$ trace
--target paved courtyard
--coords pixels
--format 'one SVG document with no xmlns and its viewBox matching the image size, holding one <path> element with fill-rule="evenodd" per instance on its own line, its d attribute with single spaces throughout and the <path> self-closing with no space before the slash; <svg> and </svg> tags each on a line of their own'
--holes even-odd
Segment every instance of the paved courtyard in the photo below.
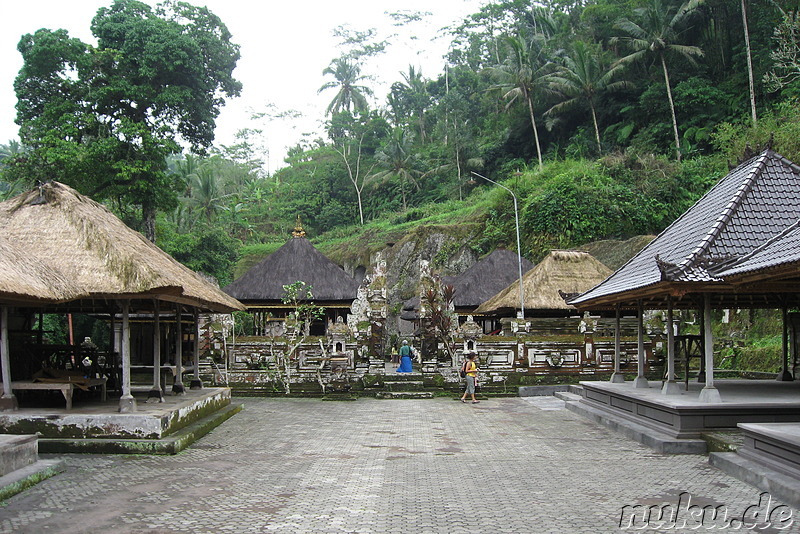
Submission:
<svg viewBox="0 0 800 534">
<path fill-rule="evenodd" d="M 759 491 L 709 466 L 705 456 L 674 456 L 658 454 L 564 409 L 563 402 L 552 397 L 491 399 L 472 406 L 448 399 L 338 402 L 303 399 L 246 399 L 244 410 L 176 457 L 66 455 L 68 470 L 0 504 L 0 532 L 226 532 L 495 533 L 589 533 L 618 532 L 623 506 L 643 505 L 638 512 L 651 506 L 664 506 L 678 514 L 660 521 L 633 523 L 650 531 L 679 532 L 721 527 L 720 519 L 686 523 L 689 507 L 724 506 L 731 527 L 743 526 L 735 520 L 749 513 L 760 532 L 797 532 L 800 520 L 768 525 L 758 509 L 798 514 L 777 502 L 759 504 Z"/>
</svg>

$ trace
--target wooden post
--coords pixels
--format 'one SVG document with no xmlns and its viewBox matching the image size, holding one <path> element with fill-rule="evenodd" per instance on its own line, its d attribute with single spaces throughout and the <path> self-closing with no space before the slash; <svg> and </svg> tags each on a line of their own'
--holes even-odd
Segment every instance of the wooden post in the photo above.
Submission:
<svg viewBox="0 0 800 534">
<path fill-rule="evenodd" d="M 621 329 L 620 325 L 621 319 L 621 309 L 620 304 L 617 304 L 615 308 L 615 328 L 614 333 L 615 337 L 614 342 L 614 372 L 612 373 L 610 381 L 613 383 L 624 383 L 624 375 L 620 372 L 621 349 Z"/>
<path fill-rule="evenodd" d="M 675 347 L 674 334 L 673 311 L 673 305 L 671 297 L 668 297 L 667 322 L 667 373 L 666 380 L 662 387 L 662 393 L 666 395 L 674 395 L 681 394 L 680 388 L 675 379 Z"/>
<path fill-rule="evenodd" d="M 199 357 L 200 335 L 199 310 L 195 307 L 193 311 L 194 325 L 194 334 L 193 359 L 194 372 L 193 373 L 193 378 L 190 384 L 190 389 L 195 390 L 199 390 L 203 388 L 202 380 L 200 380 L 199 367 Z"/>
<path fill-rule="evenodd" d="M 12 411 L 17 410 L 18 406 L 17 400 L 13 393 L 11 385 L 10 360 L 8 333 L 8 307 L 2 305 L 0 308 L 0 364 L 3 387 L 2 395 L 0 398 L 0 411 Z"/>
<path fill-rule="evenodd" d="M 163 386 L 161 383 L 161 339 L 160 316 L 160 303 L 156 298 L 153 302 L 154 306 L 153 317 L 153 386 L 148 395 L 148 402 L 164 402 L 163 393 Z"/>
<path fill-rule="evenodd" d="M 703 322 L 704 346 L 705 378 L 705 386 L 701 391 L 699 397 L 699 401 L 710 403 L 721 402 L 721 398 L 719 392 L 714 385 L 714 377 L 713 340 L 711 314 L 711 309 L 710 294 L 705 294 L 704 299 Z"/>
<path fill-rule="evenodd" d="M 176 323 L 176 347 L 175 362 L 176 366 L 175 377 L 173 387 L 173 394 L 180 395 L 185 394 L 185 389 L 183 383 L 183 367 L 182 344 L 183 340 L 181 318 L 182 311 L 182 307 L 179 303 L 176 307 L 175 325 Z"/>
<path fill-rule="evenodd" d="M 789 323 L 787 306 L 785 304 L 782 308 L 782 370 L 775 379 L 778 381 L 793 381 L 794 379 L 789 369 Z"/>
<path fill-rule="evenodd" d="M 122 312 L 122 338 L 121 342 L 122 370 L 122 393 L 119 403 L 119 412 L 124 413 L 136 412 L 137 408 L 136 401 L 131 393 L 130 372 L 130 325 L 129 321 L 130 303 L 129 299 L 121 302 Z"/>
<path fill-rule="evenodd" d="M 637 340 L 637 376 L 634 382 L 634 388 L 649 388 L 649 383 L 645 375 L 646 354 L 644 346 L 643 304 L 641 299 L 639 299 L 637 307 L 638 329 Z"/>
</svg>

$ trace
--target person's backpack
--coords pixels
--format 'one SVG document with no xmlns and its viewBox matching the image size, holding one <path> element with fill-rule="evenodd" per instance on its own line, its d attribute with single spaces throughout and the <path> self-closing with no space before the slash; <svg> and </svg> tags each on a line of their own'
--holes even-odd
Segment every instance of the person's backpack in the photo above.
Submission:
<svg viewBox="0 0 800 534">
<path fill-rule="evenodd" d="M 461 378 L 465 378 L 466 376 L 466 369 L 467 361 L 464 361 L 464 362 L 462 365 L 460 372 L 460 376 Z"/>
</svg>

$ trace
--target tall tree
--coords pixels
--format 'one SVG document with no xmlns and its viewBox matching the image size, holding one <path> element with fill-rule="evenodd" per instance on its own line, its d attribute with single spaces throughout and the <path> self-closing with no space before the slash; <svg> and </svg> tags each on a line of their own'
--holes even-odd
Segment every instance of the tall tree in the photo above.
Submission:
<svg viewBox="0 0 800 534">
<path fill-rule="evenodd" d="M 605 63 L 601 52 L 597 47 L 577 40 L 572 46 L 572 52 L 562 58 L 562 63 L 556 72 L 548 79 L 553 90 L 563 101 L 551 107 L 545 114 L 557 114 L 583 105 L 589 107 L 593 123 L 598 153 L 602 150 L 596 111 L 596 99 L 602 92 L 619 90 L 629 85 L 627 81 L 613 81 L 621 69 L 619 65 L 615 67 L 610 67 Z"/>
<path fill-rule="evenodd" d="M 662 0 L 649 0 L 648 4 L 633 11 L 637 22 L 624 17 L 617 21 L 614 27 L 627 35 L 611 39 L 612 44 L 619 42 L 625 44 L 632 52 L 618 61 L 622 64 L 636 62 L 652 56 L 659 62 L 662 69 L 671 116 L 676 150 L 676 157 L 679 162 L 681 158 L 680 140 L 667 63 L 667 56 L 675 56 L 685 60 L 691 64 L 695 63 L 694 58 L 702 56 L 703 52 L 699 47 L 683 44 L 688 24 L 702 0 L 690 0 L 680 6 L 676 6 Z"/>
<path fill-rule="evenodd" d="M 201 154 L 213 142 L 215 122 L 226 97 L 238 96 L 242 85 L 231 76 L 239 57 L 239 47 L 231 42 L 231 35 L 221 20 L 207 9 L 169 0 L 155 7 L 133 0 L 115 0 L 111 7 L 100 9 L 90 25 L 98 46 L 87 45 L 60 30 L 42 30 L 23 36 L 18 47 L 25 61 L 14 84 L 18 100 L 17 119 L 22 142 L 32 148 L 26 163 L 15 167 L 15 171 L 46 179 L 59 179 L 96 198 L 112 198 L 141 207 L 143 232 L 150 240 L 155 238 L 155 210 L 174 208 L 180 186 L 174 175 L 167 173 L 166 157 L 179 152 L 182 141 Z"/>
<path fill-rule="evenodd" d="M 741 12 L 743 25 L 748 73 L 749 90 L 750 100 L 751 116 L 754 128 L 757 124 L 757 116 L 755 96 L 754 78 L 752 60 L 752 55 L 747 14 L 747 7 L 746 0 L 741 0 Z"/>
<path fill-rule="evenodd" d="M 543 165 L 543 160 L 538 128 L 535 116 L 534 99 L 537 93 L 545 89 L 548 81 L 548 75 L 552 73 L 553 65 L 546 57 L 538 39 L 526 39 L 520 36 L 509 36 L 504 39 L 508 50 L 506 58 L 502 64 L 489 68 L 488 71 L 496 80 L 495 88 L 501 90 L 502 97 L 508 102 L 506 108 L 510 107 L 513 103 L 520 100 L 527 106 L 535 143 L 540 169 Z"/>
<path fill-rule="evenodd" d="M 361 74 L 360 67 L 356 61 L 348 57 L 341 57 L 333 60 L 330 65 L 323 70 L 323 75 L 331 75 L 335 78 L 321 86 L 318 93 L 328 89 L 338 89 L 336 94 L 326 110 L 326 114 L 335 114 L 343 111 L 352 112 L 366 112 L 368 108 L 367 96 L 372 96 L 371 88 L 358 83 L 368 78 Z"/>
</svg>

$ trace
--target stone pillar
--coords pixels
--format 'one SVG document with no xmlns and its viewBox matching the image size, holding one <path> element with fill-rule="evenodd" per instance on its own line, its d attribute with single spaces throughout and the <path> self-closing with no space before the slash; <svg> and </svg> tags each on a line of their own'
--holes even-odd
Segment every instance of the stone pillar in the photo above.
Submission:
<svg viewBox="0 0 800 534">
<path fill-rule="evenodd" d="M 639 299 L 637 307 L 637 316 L 638 320 L 637 329 L 637 376 L 634 382 L 634 388 L 649 388 L 649 383 L 645 376 L 646 360 L 646 354 L 644 344 L 643 303 Z"/>
<path fill-rule="evenodd" d="M 18 406 L 17 400 L 13 393 L 11 386 L 10 359 L 8 333 L 8 307 L 2 305 L 0 308 L 0 368 L 3 386 L 2 396 L 0 398 L 0 411 L 12 411 L 17 410 Z"/>
<path fill-rule="evenodd" d="M 194 368 L 193 377 L 190 384 L 190 389 L 195 390 L 199 390 L 203 388 L 202 382 L 200 379 L 199 364 L 200 358 L 199 359 L 200 347 L 200 336 L 201 332 L 199 318 L 199 310 L 195 307 L 193 311 L 194 327 L 193 363 Z"/>
<path fill-rule="evenodd" d="M 714 372 L 713 343 L 710 294 L 704 294 L 703 324 L 705 375 L 705 386 L 701 391 L 699 397 L 699 401 L 710 403 L 721 402 L 721 398 L 719 392 L 714 385 Z"/>
<path fill-rule="evenodd" d="M 161 383 L 161 339 L 160 316 L 160 301 L 154 299 L 153 324 L 153 386 L 148 395 L 148 402 L 164 402 L 163 395 L 163 386 Z"/>
<path fill-rule="evenodd" d="M 181 395 L 185 394 L 185 388 L 183 384 L 183 365 L 182 344 L 183 340 L 182 329 L 182 308 L 180 304 L 176 305 L 175 326 L 176 345 L 175 354 L 175 365 L 176 363 L 175 377 L 173 387 L 173 394 L 177 395 Z"/>
<path fill-rule="evenodd" d="M 614 342 L 614 372 L 612 373 L 610 381 L 613 383 L 625 383 L 624 377 L 620 370 L 621 350 L 621 329 L 620 325 L 621 317 L 621 308 L 618 303 L 615 308 L 615 328 L 614 333 L 615 337 Z"/>
<path fill-rule="evenodd" d="M 662 393 L 666 395 L 674 395 L 681 394 L 681 390 L 675 379 L 675 352 L 674 335 L 673 312 L 673 306 L 671 297 L 668 297 L 668 303 L 666 327 L 667 327 L 667 373 L 666 380 L 662 387 Z"/>
<path fill-rule="evenodd" d="M 119 403 L 119 412 L 124 413 L 136 412 L 137 408 L 136 400 L 131 393 L 131 388 L 130 377 L 131 373 L 130 366 L 130 324 L 129 320 L 130 304 L 130 300 L 125 300 L 121 302 L 122 313 L 121 352 L 122 374 L 122 393 Z"/>
<path fill-rule="evenodd" d="M 793 381 L 794 379 L 789 369 L 789 323 L 787 307 L 784 305 L 782 309 L 782 370 L 775 379 L 778 381 Z"/>
</svg>

